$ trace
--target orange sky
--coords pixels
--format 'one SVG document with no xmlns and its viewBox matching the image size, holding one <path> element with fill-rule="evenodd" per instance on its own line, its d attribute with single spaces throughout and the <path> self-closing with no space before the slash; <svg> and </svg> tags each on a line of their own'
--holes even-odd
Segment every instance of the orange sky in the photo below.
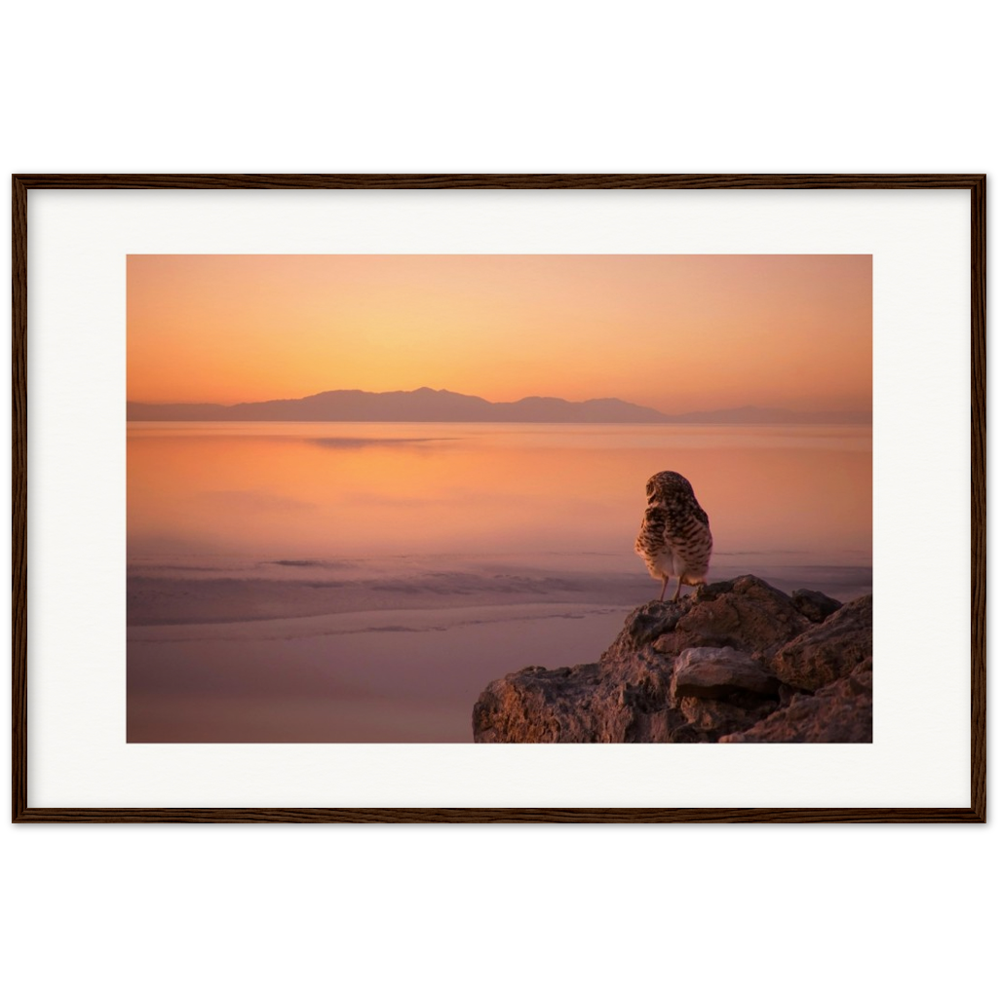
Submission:
<svg viewBox="0 0 1000 1000">
<path fill-rule="evenodd" d="M 331 389 L 398 390 L 429 386 L 504 401 L 546 394 L 573 400 L 612 396 L 672 413 L 742 405 L 781 406 L 804 410 L 871 408 L 872 277 L 870 256 L 749 256 L 549 255 L 252 256 L 132 255 L 128 258 L 128 399 L 143 402 L 237 402 L 300 397 Z"/>
</svg>

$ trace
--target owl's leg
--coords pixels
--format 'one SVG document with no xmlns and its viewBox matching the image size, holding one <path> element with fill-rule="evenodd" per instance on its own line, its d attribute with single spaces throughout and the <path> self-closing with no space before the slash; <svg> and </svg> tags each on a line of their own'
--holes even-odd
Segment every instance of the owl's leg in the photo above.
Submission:
<svg viewBox="0 0 1000 1000">
<path fill-rule="evenodd" d="M 674 594 L 673 602 L 677 602 L 679 598 L 683 579 L 683 576 L 679 576 L 677 588 Z"/>
<path fill-rule="evenodd" d="M 662 602 L 664 598 L 665 593 L 667 584 L 669 577 L 664 575 L 663 580 L 663 585 L 661 589 L 661 593 L 658 600 Z"/>
</svg>

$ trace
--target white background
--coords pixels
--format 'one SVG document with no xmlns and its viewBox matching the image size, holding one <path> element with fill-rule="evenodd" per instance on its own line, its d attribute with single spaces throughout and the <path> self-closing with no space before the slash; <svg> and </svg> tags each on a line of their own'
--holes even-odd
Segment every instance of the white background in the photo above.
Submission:
<svg viewBox="0 0 1000 1000">
<path fill-rule="evenodd" d="M 969 674 L 967 654 L 942 660 L 941 647 L 969 649 L 970 194 L 966 191 L 495 191 L 167 192 L 59 190 L 29 193 L 29 552 L 29 804 L 34 807 L 99 806 L 843 806 L 941 807 L 969 805 Z M 125 743 L 125 465 L 122 404 L 125 397 L 125 259 L 127 252 L 264 252 L 281 253 L 517 253 L 867 253 L 873 255 L 874 576 L 879 605 L 874 639 L 879 666 L 873 743 L 769 746 L 548 745 L 514 747 L 465 745 L 137 745 Z M 931 548 L 936 583 L 933 614 L 914 629 L 912 583 L 927 576 Z"/>
<path fill-rule="evenodd" d="M 994 824 L 983 827 L 632 827 L 626 828 L 2 827 L 5 977 L 20 996 L 259 996 L 317 991 L 379 997 L 419 991 L 444 995 L 602 995 L 635 992 L 795 996 L 956 995 L 993 988 L 999 847 Z M 956 3 L 925 21 L 898 4 L 846 3 L 832 11 L 778 3 L 675 9 L 663 4 L 384 4 L 355 10 L 290 3 L 275 9 L 201 2 L 149 8 L 122 4 L 52 5 L 14 12 L 5 60 L 5 171 L 629 171 L 990 171 L 997 166 L 995 49 L 978 30 L 982 4 Z"/>
<path fill-rule="evenodd" d="M 68 5 L 14 5 L 8 21 L 11 43 L 2 67 L 12 99 L 0 144 L 9 159 L 168 161 L 243 160 L 236 169 L 268 169 L 273 160 L 304 160 L 333 169 L 357 161 L 471 161 L 508 167 L 518 159 L 572 169 L 604 161 L 677 170 L 677 160 L 727 160 L 722 169 L 813 164 L 825 169 L 845 160 L 907 161 L 900 169 L 926 166 L 926 160 L 995 160 L 998 139 L 994 119 L 995 10 L 978 0 L 956 0 L 938 11 L 881 0 L 845 0 L 834 7 L 805 6 L 796 0 L 700 5 L 621 0 L 613 6 L 580 0 L 507 0 L 502 9 L 448 0 L 319 5 L 292 0 L 273 10 L 252 4 L 245 11 L 219 0 L 176 0 L 166 13 L 117 0 Z"/>
<path fill-rule="evenodd" d="M 711 838 L 583 839 L 575 840 L 348 839 L 177 841 L 22 843 L 20 871 L 7 883 L 20 904 L 5 940 L 13 955 L 6 974 L 15 995 L 48 998 L 85 994 L 98 982 L 101 998 L 229 997 L 462 998 L 508 1000 L 512 997 L 728 997 L 825 1000 L 894 996 L 923 999 L 985 995 L 995 939 L 989 915 L 997 887 L 995 853 L 990 841 L 839 839 L 718 841 Z"/>
</svg>

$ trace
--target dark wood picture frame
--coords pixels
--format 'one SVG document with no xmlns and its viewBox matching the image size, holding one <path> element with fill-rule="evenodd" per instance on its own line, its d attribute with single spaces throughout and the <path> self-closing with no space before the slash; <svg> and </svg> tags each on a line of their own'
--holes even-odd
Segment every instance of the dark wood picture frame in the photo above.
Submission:
<svg viewBox="0 0 1000 1000">
<path fill-rule="evenodd" d="M 410 174 L 245 174 L 239 175 L 27 174 L 13 176 L 12 263 L 12 373 L 12 531 L 12 818 L 13 822 L 216 823 L 288 822 L 483 823 L 546 822 L 596 822 L 603 823 L 728 822 L 986 822 L 986 482 L 986 177 L 979 174 L 725 175 L 563 174 L 454 175 Z M 28 803 L 28 695 L 27 540 L 28 500 L 27 352 L 28 342 L 28 190 L 75 189 L 332 189 L 430 189 L 961 189 L 971 193 L 971 596 L 971 805 L 961 808 L 256 808 L 31 808 Z"/>
</svg>

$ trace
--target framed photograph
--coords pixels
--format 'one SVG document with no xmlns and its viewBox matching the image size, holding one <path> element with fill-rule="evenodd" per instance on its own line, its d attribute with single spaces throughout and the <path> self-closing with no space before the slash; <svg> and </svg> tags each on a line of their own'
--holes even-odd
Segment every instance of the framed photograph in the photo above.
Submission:
<svg viewBox="0 0 1000 1000">
<path fill-rule="evenodd" d="M 982 175 L 34 175 L 13 177 L 13 821 L 32 822 L 985 822 L 985 179 Z"/>
</svg>

